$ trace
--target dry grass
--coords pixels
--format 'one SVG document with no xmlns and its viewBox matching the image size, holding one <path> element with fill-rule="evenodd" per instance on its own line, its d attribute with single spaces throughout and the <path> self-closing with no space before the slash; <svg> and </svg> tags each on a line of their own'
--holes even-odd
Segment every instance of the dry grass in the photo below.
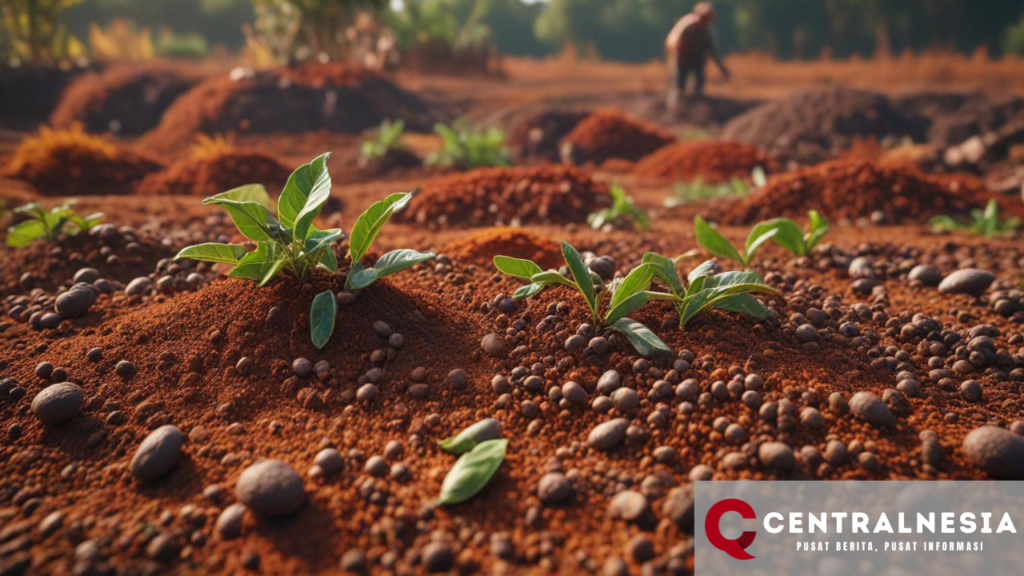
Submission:
<svg viewBox="0 0 1024 576">
<path fill-rule="evenodd" d="M 75 123 L 67 129 L 57 130 L 42 125 L 38 135 L 26 137 L 17 148 L 3 171 L 8 174 L 18 174 L 39 163 L 43 159 L 59 156 L 63 152 L 70 152 L 77 157 L 111 160 L 118 156 L 118 148 L 114 143 L 102 137 L 85 133 L 81 123 Z"/>
</svg>

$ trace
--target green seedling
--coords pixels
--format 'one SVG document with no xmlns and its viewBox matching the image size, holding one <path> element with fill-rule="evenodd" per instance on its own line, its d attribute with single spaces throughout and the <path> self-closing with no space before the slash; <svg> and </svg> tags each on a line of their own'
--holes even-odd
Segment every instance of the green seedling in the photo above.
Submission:
<svg viewBox="0 0 1024 576">
<path fill-rule="evenodd" d="M 969 222 L 962 222 L 952 217 L 943 215 L 930 218 L 929 223 L 933 231 L 947 233 L 957 231 L 963 231 L 969 234 L 985 237 L 996 237 L 1013 235 L 1020 227 L 1021 223 L 1020 218 L 1012 217 L 1004 219 L 1000 218 L 998 204 L 995 199 L 990 199 L 984 210 L 972 209 Z"/>
<path fill-rule="evenodd" d="M 39 204 L 34 202 L 15 208 L 12 213 L 24 215 L 27 219 L 8 229 L 6 243 L 8 247 L 20 248 L 28 245 L 34 241 L 42 238 L 54 243 L 62 234 L 75 235 L 88 232 L 103 220 L 103 213 L 97 213 L 84 217 L 79 216 L 74 210 L 70 202 L 48 209 Z"/>
<path fill-rule="evenodd" d="M 437 503 L 443 505 L 457 504 L 468 500 L 477 494 L 486 486 L 502 464 L 506 453 L 508 443 L 508 439 L 492 439 L 477 444 L 471 449 L 460 456 L 456 463 L 443 480 L 439 497 Z"/>
<path fill-rule="evenodd" d="M 256 249 L 250 252 L 240 244 L 205 243 L 184 248 L 176 257 L 231 265 L 227 276 L 254 280 L 262 287 L 280 275 L 289 275 L 302 284 L 314 269 L 321 268 L 336 274 L 340 268 L 332 246 L 345 235 L 341 229 L 320 230 L 312 223 L 330 197 L 331 181 L 327 166 L 330 153 L 326 153 L 297 169 L 289 178 L 278 200 L 276 217 L 271 215 L 272 203 L 264 187 L 258 184 L 243 186 L 206 199 L 202 203 L 224 207 L 241 234 L 256 244 Z M 346 290 L 359 290 L 379 279 L 435 257 L 434 253 L 409 250 L 396 250 L 383 255 L 372 268 L 364 267 L 361 260 L 391 215 L 409 201 L 413 193 L 397 193 L 375 203 L 357 219 L 349 240 L 349 267 L 345 285 Z M 333 291 L 327 290 L 315 296 L 310 310 L 311 338 L 316 348 L 323 348 L 333 333 L 337 308 Z"/>
<path fill-rule="evenodd" d="M 505 146 L 505 133 L 498 128 L 479 129 L 472 127 L 467 122 L 461 121 L 450 126 L 439 124 L 435 125 L 435 131 L 441 138 L 442 147 L 441 151 L 427 155 L 426 164 L 431 165 L 469 169 L 481 167 L 509 166 L 509 154 Z"/>
<path fill-rule="evenodd" d="M 404 131 L 405 125 L 404 121 L 398 120 L 393 122 L 389 120 L 384 120 L 381 125 L 372 138 L 362 142 L 360 150 L 361 157 L 365 160 L 369 160 L 386 156 L 390 151 L 401 147 L 400 139 Z"/>
<path fill-rule="evenodd" d="M 665 207 L 669 208 L 714 200 L 746 197 L 753 191 L 764 186 L 766 182 L 766 175 L 764 169 L 759 166 L 752 169 L 751 178 L 752 185 L 748 185 L 742 178 L 734 177 L 727 183 L 715 184 L 707 183 L 700 177 L 689 182 L 681 182 L 675 184 L 672 195 L 665 199 L 663 203 Z"/>
<path fill-rule="evenodd" d="M 634 269 L 624 278 L 616 280 L 606 286 L 598 276 L 590 271 L 577 250 L 563 240 L 562 255 L 573 278 L 567 278 L 555 270 L 544 271 L 535 263 L 529 260 L 500 256 L 493 258 L 497 270 L 529 283 L 514 291 L 513 298 L 522 299 L 535 295 L 550 286 L 561 285 L 574 289 L 583 296 L 595 325 L 604 326 L 623 334 L 638 352 L 646 357 L 658 354 L 671 354 L 671 350 L 660 338 L 644 325 L 626 316 L 649 301 L 662 299 L 679 300 L 674 294 L 647 291 L 655 272 L 650 266 L 643 265 Z"/>
<path fill-rule="evenodd" d="M 735 312 L 761 320 L 769 314 L 768 308 L 754 297 L 753 293 L 778 294 L 777 290 L 765 284 L 759 274 L 751 271 L 715 273 L 718 265 L 711 259 L 691 270 L 684 285 L 676 269 L 678 259 L 672 259 L 649 251 L 642 257 L 642 266 L 648 266 L 653 277 L 674 295 L 673 304 L 680 318 L 680 327 L 685 329 L 689 322 L 704 311 L 714 308 Z"/>
<path fill-rule="evenodd" d="M 745 267 L 749 267 L 758 249 L 770 240 L 797 255 L 807 255 L 829 231 L 829 221 L 814 210 L 808 212 L 810 222 L 808 230 L 804 231 L 793 220 L 786 218 L 777 218 L 761 222 L 752 227 L 748 234 L 745 244 L 742 249 L 737 249 L 731 243 L 700 216 L 695 217 L 694 222 L 696 236 L 701 246 L 712 255 L 735 261 Z"/>
<path fill-rule="evenodd" d="M 631 225 L 636 231 L 650 230 L 650 221 L 646 211 L 636 206 L 632 199 L 618 183 L 613 183 L 609 189 L 609 193 L 612 199 L 612 206 L 603 209 L 589 215 L 587 220 L 589 225 L 594 229 L 601 229 L 608 225 L 613 227 L 625 222 Z"/>
</svg>

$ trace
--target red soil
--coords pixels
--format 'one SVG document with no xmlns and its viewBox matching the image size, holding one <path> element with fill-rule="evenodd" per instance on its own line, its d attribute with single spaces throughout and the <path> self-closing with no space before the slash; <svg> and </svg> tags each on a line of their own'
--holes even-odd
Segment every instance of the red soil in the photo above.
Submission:
<svg viewBox="0 0 1024 576">
<path fill-rule="evenodd" d="M 587 174 L 572 167 L 553 165 L 542 165 L 535 167 L 488 168 L 450 175 L 426 182 L 407 208 L 397 215 L 402 220 L 437 225 L 489 226 L 498 224 L 557 223 L 583 222 L 590 213 L 608 204 L 607 185 L 594 180 Z"/>
<path fill-rule="evenodd" d="M 776 171 L 778 166 L 774 159 L 752 146 L 735 142 L 711 140 L 679 142 L 666 146 L 637 162 L 635 172 L 642 180 L 672 182 L 692 180 L 699 177 L 708 182 L 726 182 L 735 177 L 748 179 L 753 169 L 759 166 L 769 173 Z"/>
<path fill-rule="evenodd" d="M 292 171 L 272 156 L 257 151 L 228 149 L 204 156 L 188 158 L 172 164 L 162 171 L 148 176 L 139 184 L 139 193 L 159 195 L 192 195 L 209 196 L 240 186 L 253 183 L 262 183 L 270 189 L 282 187 Z"/>
<path fill-rule="evenodd" d="M 200 79 L 194 74 L 184 73 L 181 68 L 164 65 L 148 65 L 144 66 L 127 66 L 112 68 L 99 73 L 90 73 L 77 78 L 68 88 L 50 118 L 51 127 L 66 128 L 80 122 L 88 132 L 101 132 L 112 131 L 126 135 L 140 134 L 156 126 L 164 112 L 176 98 L 194 86 Z"/>
<path fill-rule="evenodd" d="M 803 217 L 808 210 L 814 209 L 833 219 L 845 218 L 854 219 L 869 217 L 876 210 L 884 211 L 887 222 L 924 223 L 930 216 L 964 214 L 986 202 L 983 182 L 975 176 L 958 174 L 944 175 L 928 175 L 905 165 L 882 165 L 859 159 L 840 159 L 773 177 L 766 186 L 727 210 L 724 221 L 737 224 L 748 224 L 774 217 Z"/>
<path fill-rule="evenodd" d="M 43 126 L 39 136 L 25 139 L 0 174 L 5 177 L 28 182 L 42 195 L 130 194 L 135 184 L 146 175 L 159 169 L 161 165 L 154 160 L 99 137 L 84 134 L 79 125 L 67 131 L 53 131 Z"/>
<path fill-rule="evenodd" d="M 612 158 L 636 161 L 674 141 L 674 136 L 656 126 L 615 109 L 600 109 L 591 114 L 578 123 L 575 127 L 562 141 L 562 158 L 578 164 L 589 162 L 599 164 Z"/>
<path fill-rule="evenodd" d="M 525 230 L 516 228 L 496 227 L 481 230 L 451 242 L 443 248 L 442 252 L 457 261 L 462 261 L 486 267 L 491 266 L 495 255 L 502 255 L 532 260 L 545 269 L 557 268 L 561 264 L 560 247 L 554 243 Z"/>
</svg>

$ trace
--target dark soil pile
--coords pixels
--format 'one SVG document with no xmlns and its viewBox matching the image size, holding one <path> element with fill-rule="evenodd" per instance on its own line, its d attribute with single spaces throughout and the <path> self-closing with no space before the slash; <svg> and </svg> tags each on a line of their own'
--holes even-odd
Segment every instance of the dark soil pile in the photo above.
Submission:
<svg viewBox="0 0 1024 576">
<path fill-rule="evenodd" d="M 594 112 L 578 123 L 575 127 L 561 142 L 561 154 L 563 161 L 579 164 L 591 162 L 599 165 L 609 159 L 618 159 L 636 161 L 674 141 L 674 137 L 656 126 L 615 109 L 602 109 Z"/>
<path fill-rule="evenodd" d="M 560 160 L 560 142 L 567 135 L 591 112 L 587 110 L 547 109 L 527 115 L 513 124 L 509 134 L 509 144 L 516 158 L 522 161 L 539 161 L 556 162 Z"/>
<path fill-rule="evenodd" d="M 397 215 L 400 220 L 417 222 L 431 226 L 477 226 L 583 222 L 590 213 L 609 204 L 608 187 L 573 167 L 554 165 L 542 165 L 535 167 L 492 168 L 475 170 L 435 179 L 425 183 L 406 209 Z"/>
<path fill-rule="evenodd" d="M 838 87 L 800 93 L 761 105 L 735 118 L 723 128 L 722 138 L 751 144 L 772 154 L 783 160 L 809 164 L 829 159 L 850 146 L 855 138 L 898 136 L 907 135 L 919 142 L 924 136 L 928 121 L 918 116 L 909 115 L 895 106 L 883 94 Z"/>
<path fill-rule="evenodd" d="M 979 178 L 968 175 L 928 175 L 906 165 L 883 165 L 865 160 L 841 159 L 773 177 L 766 186 L 728 210 L 723 221 L 736 224 L 748 224 L 774 217 L 805 217 L 807 211 L 813 209 L 832 219 L 853 219 L 869 217 L 875 211 L 883 211 L 888 223 L 924 223 L 930 216 L 964 214 L 988 200 L 981 192 L 985 186 Z"/>
<path fill-rule="evenodd" d="M 383 156 L 368 158 L 360 156 L 357 162 L 360 169 L 370 176 L 381 176 L 399 173 L 423 167 L 423 160 L 413 152 L 403 147 L 390 148 Z"/>
<path fill-rule="evenodd" d="M 966 94 L 925 92 L 907 96 L 895 100 L 895 105 L 908 114 L 917 114 L 927 119 L 930 124 L 927 131 L 927 142 L 940 149 L 960 144 L 971 137 L 999 131 L 1009 124 L 1024 122 L 1024 99 L 1017 97 L 992 97 L 978 93 Z"/>
<path fill-rule="evenodd" d="M 40 63 L 26 63 L 16 66 L 10 66 L 0 63 L 0 115 L 5 121 L 26 123 L 46 121 L 57 106 L 65 89 L 78 76 L 89 71 L 87 68 L 71 65 L 66 66 Z"/>
<path fill-rule="evenodd" d="M 143 194 L 166 195 L 193 195 L 210 196 L 245 184 L 260 183 L 272 189 L 283 187 L 292 171 L 270 155 L 252 150 L 229 149 L 211 154 L 185 159 L 172 164 L 162 171 L 148 176 L 140 183 L 138 191 Z"/>
<path fill-rule="evenodd" d="M 725 182 L 735 177 L 749 179 L 753 169 L 759 166 L 770 173 L 778 170 L 777 163 L 767 154 L 750 145 L 735 142 L 712 140 L 678 142 L 662 148 L 642 160 L 636 165 L 635 172 L 641 179 L 653 181 L 686 181 L 700 177 L 706 182 Z"/>
<path fill-rule="evenodd" d="M 154 160 L 102 138 L 84 133 L 80 125 L 76 125 L 70 129 L 59 131 L 43 127 L 39 135 L 25 139 L 0 174 L 6 177 L 29 182 L 40 194 L 49 195 L 127 194 L 132 192 L 135 184 L 145 176 L 160 169 L 161 165 Z"/>
<path fill-rule="evenodd" d="M 664 92 L 657 92 L 633 99 L 634 103 L 624 105 L 627 111 L 640 117 L 666 125 L 680 125 L 712 129 L 718 128 L 737 116 L 763 103 L 761 100 L 745 100 L 705 95 L 701 97 L 682 97 L 674 113 L 668 112 Z"/>
<path fill-rule="evenodd" d="M 229 76 L 212 78 L 201 83 L 175 101 L 164 115 L 159 125 L 140 139 L 140 144 L 148 149 L 173 151 L 187 145 L 199 134 L 236 133 L 240 135 L 314 132 L 320 130 L 356 134 L 380 124 L 383 119 L 403 120 L 410 131 L 430 131 L 438 118 L 430 106 L 413 93 L 405 91 L 384 77 L 359 67 L 339 64 L 310 64 L 294 69 L 259 71 L 237 69 Z"/>
<path fill-rule="evenodd" d="M 463 261 L 485 267 L 492 266 L 494 256 L 501 255 L 532 260 L 545 269 L 557 268 L 561 263 L 560 247 L 553 242 L 522 229 L 505 227 L 496 227 L 478 231 L 451 242 L 442 249 L 442 253 L 457 261 Z"/>
<path fill-rule="evenodd" d="M 179 68 L 164 66 L 138 66 L 112 68 L 100 73 L 87 74 L 76 79 L 68 88 L 50 118 L 50 124 L 57 128 L 66 128 L 80 122 L 88 132 L 112 132 L 125 135 L 137 135 L 153 128 L 158 124 L 164 112 L 176 98 L 191 89 L 200 80 L 194 75 L 182 73 Z"/>
</svg>

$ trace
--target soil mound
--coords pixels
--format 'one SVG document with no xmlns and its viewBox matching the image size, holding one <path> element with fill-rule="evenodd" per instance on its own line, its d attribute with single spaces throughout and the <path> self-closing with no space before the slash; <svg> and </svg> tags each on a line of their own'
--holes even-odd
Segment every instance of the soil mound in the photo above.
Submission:
<svg viewBox="0 0 1024 576">
<path fill-rule="evenodd" d="M 578 123 L 575 127 L 561 142 L 561 154 L 563 161 L 579 164 L 590 162 L 599 164 L 613 158 L 631 161 L 636 161 L 672 142 L 674 137 L 656 126 L 615 109 L 602 109 L 594 112 Z"/>
<path fill-rule="evenodd" d="M 138 135 L 156 126 L 164 112 L 176 98 L 191 89 L 200 79 L 168 66 L 149 66 L 145 67 L 122 67 L 81 76 L 69 86 L 50 118 L 50 124 L 56 128 L 66 128 L 80 122 L 88 132 L 111 132 L 127 135 Z"/>
<path fill-rule="evenodd" d="M 560 248 L 554 243 L 522 229 L 506 227 L 496 227 L 482 230 L 463 237 L 448 244 L 441 252 L 456 260 L 462 260 L 485 267 L 491 266 L 494 255 L 502 255 L 532 260 L 545 269 L 556 268 L 560 265 Z"/>
<path fill-rule="evenodd" d="M 635 172 L 642 179 L 654 181 L 680 181 L 691 180 L 699 177 L 708 182 L 724 182 L 736 177 L 745 179 L 750 177 L 752 170 L 759 166 L 769 173 L 778 170 L 777 163 L 768 155 L 751 145 L 728 141 L 705 140 L 678 142 L 664 147 L 643 159 L 636 165 Z"/>
<path fill-rule="evenodd" d="M 839 87 L 804 92 L 764 104 L 735 118 L 723 127 L 722 138 L 754 145 L 786 161 L 791 160 L 808 164 L 829 159 L 850 146 L 854 139 L 873 137 L 881 139 L 887 136 L 909 136 L 919 142 L 924 136 L 928 121 L 920 117 L 902 111 L 881 94 Z"/>
<path fill-rule="evenodd" d="M 587 110 L 547 109 L 526 115 L 513 124 L 509 137 L 509 143 L 516 158 L 522 161 L 530 160 L 556 162 L 560 159 L 559 143 L 567 135 L 591 112 Z"/>
<path fill-rule="evenodd" d="M 561 224 L 585 221 L 588 214 L 610 203 L 607 186 L 594 180 L 587 174 L 573 167 L 553 165 L 543 165 L 535 167 L 492 168 L 474 170 L 435 179 L 423 185 L 408 207 L 397 215 L 401 220 L 418 222 L 430 226 L 459 225 L 479 226 L 551 223 Z"/>
<path fill-rule="evenodd" d="M 250 150 L 227 149 L 210 154 L 186 159 L 173 163 L 164 170 L 147 176 L 139 185 L 139 192 L 143 194 L 162 195 L 196 195 L 207 196 L 219 193 L 245 184 L 260 183 L 272 188 L 283 187 L 292 171 L 273 157 L 258 151 Z"/>
<path fill-rule="evenodd" d="M 1024 99 L 1017 97 L 991 97 L 978 93 L 966 94 L 944 93 L 930 93 L 926 92 L 907 96 L 896 100 L 896 105 L 908 114 L 916 113 L 926 118 L 930 124 L 927 131 L 927 142 L 941 149 L 957 145 L 974 136 L 998 132 L 1007 125 L 1024 122 Z"/>
<path fill-rule="evenodd" d="M 70 195 L 125 194 L 131 193 L 135 184 L 145 176 L 160 169 L 161 165 L 153 160 L 101 137 L 86 134 L 78 124 L 67 130 L 52 130 L 46 127 L 41 128 L 39 135 L 24 139 L 2 172 L 3 176 L 28 182 L 42 195 Z"/>
<path fill-rule="evenodd" d="M 665 125 L 680 125 L 713 129 L 719 128 L 733 118 L 763 103 L 761 100 L 742 100 L 705 95 L 698 97 L 683 97 L 674 113 L 667 109 L 664 93 L 658 92 L 634 99 L 635 103 L 626 107 L 627 111 L 643 118 Z"/>
<path fill-rule="evenodd" d="M 46 121 L 59 103 L 63 92 L 74 79 L 89 70 L 78 66 L 67 66 L 45 63 L 26 63 L 16 66 L 0 65 L 0 117 L 4 117 L 5 121 L 24 123 Z"/>
<path fill-rule="evenodd" d="M 380 124 L 383 119 L 403 120 L 410 131 L 430 131 L 437 118 L 427 103 L 381 76 L 360 67 L 340 64 L 309 64 L 295 69 L 260 71 L 237 69 L 228 76 L 215 77 L 201 83 L 175 101 L 168 109 L 157 127 L 142 137 L 140 144 L 152 149 L 171 151 L 186 146 L 199 134 L 235 133 L 245 134 L 299 133 L 323 130 L 356 134 Z"/>
<path fill-rule="evenodd" d="M 840 159 L 774 177 L 764 187 L 729 210 L 722 220 L 735 224 L 748 224 L 774 217 L 803 218 L 808 210 L 814 209 L 831 219 L 868 217 L 876 210 L 884 211 L 888 223 L 922 223 L 931 216 L 963 214 L 984 204 L 986 199 L 980 192 L 985 187 L 979 178 L 968 175 L 928 175 L 906 165 L 879 164 L 861 159 Z"/>
</svg>

